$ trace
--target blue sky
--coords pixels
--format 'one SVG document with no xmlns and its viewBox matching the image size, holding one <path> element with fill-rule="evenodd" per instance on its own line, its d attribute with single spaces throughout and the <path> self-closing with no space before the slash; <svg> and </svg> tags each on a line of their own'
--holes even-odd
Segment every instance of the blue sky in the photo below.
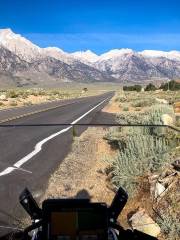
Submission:
<svg viewBox="0 0 180 240">
<path fill-rule="evenodd" d="M 59 47 L 68 52 L 90 49 L 94 51 L 98 54 L 109 50 L 113 48 L 131 48 L 135 50 L 153 49 L 164 50 L 180 50 L 180 0 L 108 0 L 50 0 L 0 0 L 0 28 L 10 28 L 14 31 L 23 35 L 41 47 L 54 46 Z"/>
</svg>

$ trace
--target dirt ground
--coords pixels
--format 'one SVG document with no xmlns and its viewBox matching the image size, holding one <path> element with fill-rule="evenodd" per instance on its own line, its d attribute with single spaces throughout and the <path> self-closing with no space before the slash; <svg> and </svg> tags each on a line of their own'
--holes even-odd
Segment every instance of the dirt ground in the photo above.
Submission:
<svg viewBox="0 0 180 240">
<path fill-rule="evenodd" d="M 105 170 L 107 166 L 107 162 L 105 160 L 107 154 L 114 154 L 109 145 L 108 146 L 103 138 L 106 131 L 105 129 L 92 127 L 87 129 L 80 137 L 74 139 L 71 153 L 67 156 L 57 170 L 51 177 L 49 181 L 49 184 L 44 197 L 42 198 L 70 197 L 85 197 L 84 192 L 86 192 L 81 190 L 87 190 L 86 194 L 90 196 L 91 201 L 107 202 L 109 205 L 114 195 L 114 194 L 107 186 Z"/>
<path fill-rule="evenodd" d="M 115 114 L 119 112 L 120 111 L 120 107 L 118 102 L 115 101 L 116 95 L 110 100 L 110 101 L 108 105 L 105 106 L 102 110 L 102 112 L 112 113 L 116 113 Z"/>
<path fill-rule="evenodd" d="M 1 104 L 2 104 L 0 108 L 2 109 L 15 107 L 19 107 L 27 105 L 38 104 L 42 103 L 47 102 L 49 101 L 48 96 L 35 96 L 31 95 L 29 96 L 25 99 L 21 98 L 17 99 L 15 98 L 9 99 L 11 98 L 4 100 L 6 101 L 2 101 L 1 99 Z"/>
</svg>

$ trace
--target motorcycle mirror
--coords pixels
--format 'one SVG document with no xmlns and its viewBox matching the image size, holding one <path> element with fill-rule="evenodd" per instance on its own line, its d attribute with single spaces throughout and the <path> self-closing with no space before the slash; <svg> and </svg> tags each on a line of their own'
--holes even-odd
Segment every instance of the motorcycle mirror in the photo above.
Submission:
<svg viewBox="0 0 180 240">
<path fill-rule="evenodd" d="M 21 204 L 25 210 L 33 220 L 38 219 L 40 219 L 42 215 L 42 212 L 35 200 L 30 192 L 26 187 L 22 192 L 19 197 L 19 200 Z"/>
<path fill-rule="evenodd" d="M 111 220 L 116 221 L 119 215 L 127 202 L 128 198 L 128 195 L 125 190 L 121 187 L 120 187 L 116 193 L 116 194 L 112 202 L 110 207 L 109 208 L 109 215 L 110 219 L 113 219 Z"/>
</svg>

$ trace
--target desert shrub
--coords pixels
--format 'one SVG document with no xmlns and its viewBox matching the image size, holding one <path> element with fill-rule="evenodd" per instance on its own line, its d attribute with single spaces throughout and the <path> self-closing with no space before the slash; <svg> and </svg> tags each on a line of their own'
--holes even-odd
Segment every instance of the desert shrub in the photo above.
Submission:
<svg viewBox="0 0 180 240">
<path fill-rule="evenodd" d="M 4 106 L 4 103 L 2 102 L 0 102 L 0 106 Z"/>
<path fill-rule="evenodd" d="M 135 107 L 144 107 L 151 106 L 155 103 L 155 99 L 151 98 L 142 100 L 133 101 L 132 106 Z"/>
<path fill-rule="evenodd" d="M 123 96 L 120 96 L 116 98 L 115 101 L 116 102 L 123 102 L 121 103 L 126 102 L 127 102 L 127 98 Z"/>
<path fill-rule="evenodd" d="M 173 117 L 174 119 L 174 114 L 173 107 L 168 105 L 158 104 L 149 108 L 147 111 L 143 112 L 132 112 L 117 114 L 116 119 L 116 120 L 119 124 L 126 125 L 164 125 L 162 118 L 163 113 L 164 114 L 167 114 Z M 159 127 L 159 128 L 152 126 L 151 127 L 141 128 L 142 133 L 146 132 L 148 134 L 160 136 L 164 135 L 167 133 L 167 129 L 165 128 Z M 137 129 L 139 133 L 139 129 L 135 127 L 133 131 L 137 131 Z M 132 131 L 132 127 L 129 127 L 129 130 Z"/>
<path fill-rule="evenodd" d="M 53 101 L 56 100 L 56 97 L 52 95 L 48 96 L 47 100 L 49 101 Z"/>
<path fill-rule="evenodd" d="M 131 127 L 133 126 L 124 127 L 120 127 L 114 128 L 106 134 L 105 138 L 111 146 L 115 147 L 118 151 L 118 155 L 114 158 L 109 160 L 111 166 L 112 176 L 112 183 L 118 188 L 121 184 L 132 195 L 139 185 L 143 176 L 151 172 L 158 171 L 164 164 L 169 163 L 171 158 L 169 153 L 172 148 L 172 144 L 175 144 L 174 137 L 169 137 L 169 130 L 165 127 L 156 127 L 152 126 L 146 127 Z M 157 104 L 148 108 L 148 110 L 144 112 L 134 112 L 122 113 L 117 115 L 117 121 L 119 124 L 134 125 L 142 124 L 153 125 L 163 125 L 162 118 L 162 114 L 168 114 L 174 117 L 174 112 L 172 106 L 161 104 Z"/>
<path fill-rule="evenodd" d="M 149 109 L 149 110 L 145 116 L 145 122 L 148 124 L 161 124 L 159 125 L 163 124 L 162 117 L 163 114 L 167 114 L 171 116 L 172 117 L 174 117 L 174 111 L 172 106 L 161 104 L 157 104 L 153 106 Z"/>
<path fill-rule="evenodd" d="M 141 111 L 141 108 L 137 107 L 133 110 L 137 111 Z"/>
<path fill-rule="evenodd" d="M 150 172 L 158 171 L 160 167 L 166 163 L 169 162 L 170 158 L 168 153 L 169 149 L 168 143 L 165 138 L 160 138 L 156 137 L 146 134 L 143 135 L 139 134 L 135 134 L 133 135 L 129 135 L 124 142 L 122 140 L 118 145 L 126 144 L 119 148 L 119 153 L 115 158 L 110 160 L 112 168 L 112 182 L 115 187 L 123 186 L 131 195 L 136 191 L 142 177 Z"/>
<path fill-rule="evenodd" d="M 24 99 L 26 99 L 28 97 L 29 93 L 30 92 L 24 91 L 23 91 L 19 93 L 20 97 Z"/>
<path fill-rule="evenodd" d="M 125 138 L 126 140 L 126 135 L 125 135 L 123 131 L 122 133 L 122 127 L 113 127 L 109 129 L 109 130 L 104 137 L 105 141 L 106 139 L 107 141 L 111 146 L 113 148 L 118 149 L 119 147 L 119 141 L 121 138 L 122 142 Z"/>
<path fill-rule="evenodd" d="M 132 112 L 117 114 L 116 119 L 119 124 L 130 124 L 128 125 L 135 124 L 144 124 L 151 125 L 156 124 L 163 125 L 162 119 L 162 115 L 165 114 L 169 114 L 169 115 L 174 117 L 174 111 L 172 106 L 161 104 L 157 104 L 152 106 L 147 110 L 148 111 L 136 113 L 138 112 Z"/>
<path fill-rule="evenodd" d="M 18 92 L 14 91 L 15 90 L 10 90 L 9 92 L 8 90 L 6 96 L 9 98 L 17 98 L 19 96 Z"/>
<path fill-rule="evenodd" d="M 123 111 L 129 111 L 129 107 L 125 107 L 124 106 Z"/>
<path fill-rule="evenodd" d="M 123 113 L 117 114 L 116 119 L 117 123 L 122 124 L 130 124 L 128 125 L 135 124 L 141 124 L 143 121 L 144 113 L 129 112 L 127 113 Z"/>
<path fill-rule="evenodd" d="M 179 240 L 180 238 L 180 227 L 179 229 L 180 223 L 180 219 L 179 215 L 180 211 L 180 203 L 179 205 L 180 199 L 179 185 L 180 181 L 177 175 L 177 181 L 175 181 L 173 185 L 166 193 L 163 199 L 159 205 L 159 207 L 157 210 L 156 221 L 159 225 L 161 229 L 163 239 L 174 240 Z M 175 155 L 175 156 L 179 156 L 179 152 L 178 151 Z"/>
<path fill-rule="evenodd" d="M 86 92 L 88 91 L 88 88 L 84 87 L 86 88 L 83 88 L 83 91 Z"/>
<path fill-rule="evenodd" d="M 180 90 L 180 83 L 176 81 L 172 80 L 172 81 L 167 82 L 169 83 L 165 83 L 161 84 L 160 89 L 163 89 L 163 91 L 172 90 L 170 91 L 175 91 Z"/>
<path fill-rule="evenodd" d="M 145 87 L 145 91 L 155 91 L 157 89 L 156 86 L 151 83 L 150 83 Z"/>
<path fill-rule="evenodd" d="M 30 95 L 37 96 L 39 95 L 38 91 L 35 90 L 31 92 Z"/>
<path fill-rule="evenodd" d="M 139 101 L 132 103 L 132 107 L 144 107 L 148 105 L 144 102 L 146 101 Z"/>
<path fill-rule="evenodd" d="M 41 89 L 38 93 L 39 96 L 43 96 L 46 95 L 46 91 L 42 90 Z"/>
<path fill-rule="evenodd" d="M 142 88 L 142 86 L 140 85 L 132 85 L 130 86 L 123 86 L 123 90 L 126 91 L 135 91 L 140 92 Z"/>
<path fill-rule="evenodd" d="M 61 92 L 60 91 L 56 90 L 52 90 L 51 93 L 53 95 L 57 95 Z"/>
<path fill-rule="evenodd" d="M 158 223 L 165 238 L 165 239 L 172 240 L 179 240 L 180 238 L 180 227 L 179 229 L 180 223 L 180 218 L 179 220 L 178 215 L 179 214 L 175 215 L 168 213 L 163 213 L 157 220 Z"/>
</svg>

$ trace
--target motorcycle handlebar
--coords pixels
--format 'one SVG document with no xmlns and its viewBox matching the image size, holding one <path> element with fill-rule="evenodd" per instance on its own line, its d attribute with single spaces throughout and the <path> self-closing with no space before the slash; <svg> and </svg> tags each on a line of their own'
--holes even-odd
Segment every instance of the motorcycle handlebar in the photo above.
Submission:
<svg viewBox="0 0 180 240">
<path fill-rule="evenodd" d="M 112 203 L 108 209 L 108 216 L 109 228 L 118 230 L 119 234 L 118 235 L 118 239 L 123 240 L 129 240 L 127 239 L 136 240 L 157 240 L 157 238 L 148 235 L 144 233 L 137 230 L 133 230 L 133 231 L 129 229 L 126 230 L 121 227 L 116 221 L 118 217 L 125 205 L 128 199 L 128 196 L 124 189 L 120 187 L 117 192 L 112 202 Z M 28 237 L 28 233 L 32 231 L 41 227 L 42 227 L 43 222 L 42 215 L 42 211 L 39 207 L 28 189 L 25 189 L 21 194 L 19 198 L 21 204 L 30 216 L 33 222 L 33 224 L 25 229 L 23 232 L 23 238 L 18 238 L 25 240 L 29 239 Z M 37 233 L 39 237 L 40 238 L 36 238 L 37 240 L 41 240 L 41 231 L 38 231 Z"/>
</svg>

